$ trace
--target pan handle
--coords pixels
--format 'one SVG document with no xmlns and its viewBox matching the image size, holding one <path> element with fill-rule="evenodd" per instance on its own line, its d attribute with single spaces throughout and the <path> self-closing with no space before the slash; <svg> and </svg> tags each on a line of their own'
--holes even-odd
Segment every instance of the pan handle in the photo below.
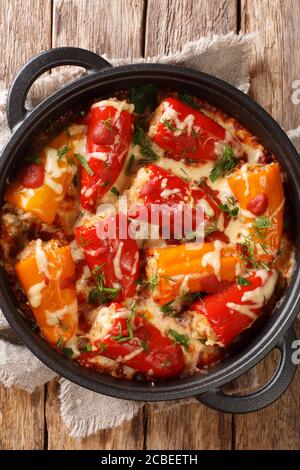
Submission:
<svg viewBox="0 0 300 470">
<path fill-rule="evenodd" d="M 297 339 L 293 328 L 291 327 L 287 332 L 284 337 L 275 347 L 281 351 L 281 357 L 279 365 L 273 376 L 267 384 L 257 391 L 245 396 L 233 396 L 225 394 L 221 388 L 206 392 L 196 397 L 199 401 L 208 406 L 221 412 L 234 413 L 248 413 L 257 411 L 269 405 L 278 399 L 286 390 L 292 381 L 298 366 L 292 362 L 292 358 L 293 342 Z"/>
<path fill-rule="evenodd" d="M 100 56 L 90 51 L 84 49 L 73 47 L 61 47 L 44 51 L 34 57 L 22 67 L 15 78 L 9 91 L 7 103 L 7 118 L 10 129 L 13 130 L 19 123 L 23 121 L 28 111 L 25 109 L 25 102 L 28 91 L 36 79 L 42 74 L 52 68 L 65 65 L 71 65 L 85 68 L 88 74 L 92 74 L 99 71 L 104 68 L 108 68 L 112 65 Z"/>
</svg>

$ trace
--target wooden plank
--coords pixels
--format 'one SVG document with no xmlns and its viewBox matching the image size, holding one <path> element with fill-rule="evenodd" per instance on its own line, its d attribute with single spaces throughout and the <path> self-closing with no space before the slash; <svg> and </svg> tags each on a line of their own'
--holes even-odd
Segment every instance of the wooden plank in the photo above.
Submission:
<svg viewBox="0 0 300 470">
<path fill-rule="evenodd" d="M 48 450 L 69 450 L 73 449 L 82 450 L 105 449 L 109 450 L 114 449 L 124 450 L 129 449 L 142 449 L 144 440 L 143 421 L 143 410 L 141 410 L 133 420 L 126 422 L 119 427 L 108 430 L 102 431 L 88 438 L 80 439 L 71 438 L 66 427 L 62 421 L 60 415 L 60 403 L 58 398 L 59 386 L 56 381 L 52 381 L 48 386 L 46 405 L 46 412 L 48 439 Z"/>
<path fill-rule="evenodd" d="M 257 31 L 259 35 L 255 50 L 255 56 L 252 64 L 253 76 L 251 91 L 253 97 L 273 115 L 286 130 L 290 128 L 299 126 L 299 106 L 295 106 L 291 100 L 292 90 L 292 81 L 299 79 L 300 61 L 297 46 L 300 42 L 300 2 L 291 0 L 282 1 L 278 0 L 243 0 L 241 5 L 242 19 L 241 24 L 243 32 Z M 300 449 L 300 430 L 298 425 L 300 418 L 300 399 L 298 391 L 300 386 L 300 372 L 299 370 L 293 384 L 281 399 L 271 406 L 257 413 L 236 416 L 234 420 L 235 424 L 235 449 Z M 246 377 L 238 385 L 239 392 L 248 391 L 253 380 L 256 384 L 263 384 L 272 373 L 276 366 L 278 359 L 272 355 L 250 374 L 248 382 Z M 296 324 L 298 336 L 300 335 L 299 319 Z"/>
<path fill-rule="evenodd" d="M 117 57 L 140 56 L 142 52 L 143 30 L 143 14 L 144 4 L 143 0 L 94 0 L 87 3 L 85 0 L 54 0 L 53 9 L 53 34 L 52 41 L 53 47 L 72 45 L 89 49 L 101 54 L 105 52 L 110 56 Z M 142 410 L 132 421 L 114 429 L 100 432 L 89 438 L 81 440 L 70 438 L 67 430 L 60 417 L 59 402 L 57 396 L 57 385 L 53 382 L 48 388 L 46 404 L 46 414 L 48 438 L 48 449 L 139 449 L 143 447 L 144 435 L 143 416 Z"/>
<path fill-rule="evenodd" d="M 0 17 L 1 21 L 0 42 L 0 52 L 1 62 L 0 79 L 8 86 L 16 72 L 25 62 L 35 54 L 47 48 L 51 47 L 51 0 L 28 0 L 25 2 L 22 0 L 1 0 L 0 5 Z"/>
<path fill-rule="evenodd" d="M 143 36 L 143 18 L 144 0 L 95 0 L 87 2 L 84 0 L 54 0 L 53 21 L 53 47 L 71 45 L 89 49 L 101 54 L 105 53 L 112 57 L 136 57 L 141 55 Z"/>
<path fill-rule="evenodd" d="M 187 42 L 196 39 L 202 35 L 226 33 L 230 31 L 235 31 L 237 26 L 236 17 L 236 0 L 182 0 L 179 2 L 175 0 L 148 0 L 145 45 L 145 56 L 176 51 L 182 47 Z"/>
<path fill-rule="evenodd" d="M 199 403 L 178 406 L 167 410 L 156 410 L 156 405 L 147 405 L 147 420 L 146 449 L 177 450 L 200 450 L 204 449 L 209 450 L 213 449 L 224 450 L 231 449 L 231 416 L 216 412 Z"/>
<path fill-rule="evenodd" d="M 44 387 L 40 387 L 32 394 L 13 388 L 6 388 L 2 386 L 0 388 L 0 450 L 36 450 L 44 448 Z"/>
<path fill-rule="evenodd" d="M 201 0 L 196 2 L 192 0 L 183 0 L 179 2 L 175 0 L 149 0 L 148 5 L 145 38 L 145 56 L 153 55 L 177 50 L 186 42 L 197 39 L 201 35 L 226 33 L 232 30 L 236 30 L 237 21 L 236 1 Z M 231 416 L 215 412 L 199 404 L 191 404 L 177 407 L 167 411 L 155 413 L 155 405 L 147 405 L 147 420 L 146 449 L 231 449 Z"/>
<path fill-rule="evenodd" d="M 242 31 L 249 32 L 254 31 L 258 33 L 252 67 L 253 79 L 251 85 L 251 95 L 272 114 L 286 130 L 299 125 L 299 106 L 295 106 L 290 99 L 293 92 L 292 86 L 293 80 L 300 80 L 299 71 L 300 58 L 297 47 L 300 43 L 300 2 L 292 0 L 266 0 L 262 2 L 258 0 L 242 0 L 241 9 L 242 16 L 241 21 Z"/>
<path fill-rule="evenodd" d="M 0 80 L 8 87 L 17 70 L 33 55 L 51 46 L 51 0 L 30 0 L 26 2 L 22 0 L 1 0 L 0 5 L 0 55 L 1 63 Z M 0 449 L 43 449 L 44 445 L 44 387 L 41 387 L 31 395 L 26 392 L 0 386 L 0 425 L 1 429 L 0 444 Z"/>
</svg>

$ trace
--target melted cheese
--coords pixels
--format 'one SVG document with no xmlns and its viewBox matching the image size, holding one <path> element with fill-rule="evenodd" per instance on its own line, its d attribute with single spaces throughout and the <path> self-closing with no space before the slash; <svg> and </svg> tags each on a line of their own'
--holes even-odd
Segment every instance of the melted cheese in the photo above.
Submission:
<svg viewBox="0 0 300 470">
<path fill-rule="evenodd" d="M 45 184 L 49 187 L 58 195 L 62 195 L 63 192 L 63 188 L 61 184 L 56 182 L 47 174 L 45 174 L 44 183 Z"/>
<path fill-rule="evenodd" d="M 223 246 L 224 248 L 224 243 L 218 240 L 217 240 L 215 241 L 214 242 L 214 251 L 209 252 L 204 255 L 202 259 L 202 263 L 201 263 L 203 267 L 210 266 L 213 268 L 214 274 L 218 277 L 216 278 L 220 279 L 221 259 L 221 253 Z"/>
<path fill-rule="evenodd" d="M 41 305 L 42 297 L 42 291 L 46 285 L 44 281 L 41 282 L 32 286 L 28 289 L 27 296 L 30 304 L 33 308 L 37 308 Z"/>
<path fill-rule="evenodd" d="M 165 102 L 163 103 L 164 107 L 164 111 L 162 114 L 160 121 L 161 122 L 168 120 L 174 121 L 176 128 L 174 132 L 174 136 L 176 137 L 182 135 L 182 131 L 186 130 L 188 136 L 189 135 L 190 135 L 193 129 L 193 125 L 195 118 L 194 114 L 190 114 L 185 117 L 183 121 L 179 120 L 180 113 L 177 112 L 169 103 Z"/>
<path fill-rule="evenodd" d="M 117 119 L 122 111 L 128 111 L 129 113 L 133 113 L 134 109 L 134 105 L 130 104 L 125 101 L 119 101 L 114 99 L 111 99 L 107 100 L 103 100 L 99 102 L 94 103 L 91 107 L 92 109 L 98 107 L 102 108 L 107 107 L 112 107 L 116 109 L 117 111 L 116 115 L 114 117 L 115 121 Z"/>
<path fill-rule="evenodd" d="M 202 206 L 205 214 L 206 214 L 209 218 L 214 216 L 215 212 L 209 203 L 206 199 L 203 198 L 199 200 L 198 204 Z"/>
<path fill-rule="evenodd" d="M 120 263 L 122 251 L 124 244 L 123 242 L 120 242 L 117 252 L 113 260 L 113 264 L 114 270 L 115 275 L 118 280 L 122 280 L 123 276 L 121 269 Z"/>
<path fill-rule="evenodd" d="M 241 172 L 241 178 L 244 180 L 245 184 L 245 194 L 247 197 L 250 193 L 249 183 L 248 176 L 248 168 L 247 164 L 243 164 L 240 170 Z"/>
<path fill-rule="evenodd" d="M 62 169 L 59 165 L 58 162 L 57 149 L 46 147 L 45 149 L 46 157 L 45 170 L 48 176 L 52 178 L 57 178 L 61 177 L 61 175 L 67 171 L 67 167 L 65 165 Z"/>
<path fill-rule="evenodd" d="M 274 269 L 271 274 L 264 270 L 260 270 L 256 272 L 256 276 L 261 278 L 262 285 L 253 290 L 245 291 L 241 299 L 242 302 L 246 302 L 249 304 L 238 304 L 230 302 L 226 303 L 226 306 L 231 309 L 238 311 L 240 313 L 249 317 L 253 320 L 256 320 L 257 316 L 255 310 L 261 309 L 264 305 L 271 297 L 274 291 L 278 276 L 277 272 Z"/>
<path fill-rule="evenodd" d="M 85 125 L 72 124 L 72 125 L 68 127 L 68 132 L 70 136 L 74 136 L 80 134 L 86 134 L 89 126 Z"/>
<path fill-rule="evenodd" d="M 60 323 L 61 319 L 67 314 L 73 316 L 74 318 L 77 314 L 77 301 L 76 299 L 70 304 L 66 305 L 62 308 L 58 310 L 52 311 L 45 310 L 45 314 L 46 318 L 46 322 L 49 326 L 53 326 Z"/>
<path fill-rule="evenodd" d="M 35 249 L 35 254 L 37 265 L 39 272 L 39 273 L 43 273 L 47 278 L 50 278 L 50 276 L 48 268 L 48 259 L 46 254 L 42 246 L 42 242 L 40 239 L 36 240 Z"/>
<path fill-rule="evenodd" d="M 179 193 L 182 191 L 178 188 L 173 188 L 175 189 L 170 190 L 172 189 L 164 189 L 161 193 L 161 197 L 164 198 L 171 197 L 169 196 L 174 195 Z"/>
</svg>

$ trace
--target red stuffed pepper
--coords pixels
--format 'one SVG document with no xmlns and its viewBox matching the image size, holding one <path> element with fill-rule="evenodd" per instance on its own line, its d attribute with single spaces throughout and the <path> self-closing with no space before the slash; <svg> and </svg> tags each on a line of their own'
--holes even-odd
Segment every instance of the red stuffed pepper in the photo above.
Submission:
<svg viewBox="0 0 300 470">
<path fill-rule="evenodd" d="M 95 225 L 77 227 L 75 231 L 77 243 L 83 250 L 87 264 L 96 277 L 96 282 L 100 277 L 101 283 L 98 289 L 102 288 L 104 296 L 110 292 L 106 289 L 111 289 L 111 296 L 110 300 L 121 300 L 131 296 L 135 293 L 137 281 L 139 274 L 139 252 L 137 244 L 135 240 L 129 237 L 128 232 L 128 224 L 127 217 L 123 214 L 119 214 L 99 222 Z"/>
<path fill-rule="evenodd" d="M 121 101 L 111 101 L 102 101 L 93 105 L 90 112 L 86 145 L 88 166 L 82 167 L 81 184 L 81 190 L 80 194 L 82 207 L 93 212 L 103 196 L 113 185 L 120 173 L 126 159 L 132 137 L 133 123 L 133 115 L 132 117 L 133 106 Z"/>
<path fill-rule="evenodd" d="M 201 112 L 191 107 L 175 98 L 167 97 L 160 105 L 155 114 L 150 127 L 149 134 L 157 144 L 168 153 L 168 157 L 176 159 L 185 159 L 197 162 L 208 160 L 216 160 L 218 155 L 216 148 L 216 143 L 225 141 L 225 129 L 216 122 Z"/>
<path fill-rule="evenodd" d="M 264 306 L 273 294 L 278 277 L 277 271 L 256 270 L 252 275 L 245 278 L 238 278 L 241 284 L 236 283 L 219 293 L 209 295 L 200 301 L 193 304 L 191 311 L 195 313 L 199 322 L 197 329 L 200 334 L 202 333 L 205 338 L 214 342 L 218 342 L 221 346 L 227 346 L 233 339 L 254 322 L 263 311 Z"/>
<path fill-rule="evenodd" d="M 78 360 L 79 364 L 92 366 L 96 364 L 90 359 L 100 354 L 132 368 L 136 371 L 144 375 L 148 375 L 152 378 L 174 377 L 179 375 L 185 367 L 184 355 L 181 346 L 175 343 L 168 337 L 162 335 L 159 329 L 152 325 L 145 319 L 139 316 L 133 316 L 129 315 L 126 319 L 122 317 L 114 320 L 112 328 L 103 339 L 94 341 L 92 351 L 86 353 L 82 353 Z"/>
</svg>

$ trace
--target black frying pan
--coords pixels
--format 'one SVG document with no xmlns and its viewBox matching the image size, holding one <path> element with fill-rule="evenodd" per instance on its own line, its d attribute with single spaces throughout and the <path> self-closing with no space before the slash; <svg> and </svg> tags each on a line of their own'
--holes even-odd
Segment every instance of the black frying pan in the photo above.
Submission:
<svg viewBox="0 0 300 470">
<path fill-rule="evenodd" d="M 33 58 L 20 70 L 11 87 L 7 105 L 7 116 L 12 135 L 2 152 L 0 163 L 0 195 L 2 199 L 8 176 L 15 175 L 15 170 L 26 149 L 40 129 L 47 127 L 47 123 L 79 104 L 85 103 L 91 98 L 112 95 L 117 91 L 127 89 L 132 85 L 152 83 L 163 89 L 184 91 L 210 102 L 234 117 L 260 139 L 263 145 L 277 157 L 287 176 L 287 185 L 292 206 L 292 217 L 297 251 L 296 256 L 297 266 L 281 306 L 275 308 L 270 318 L 243 348 L 238 352 L 204 373 L 180 379 L 174 379 L 152 385 L 144 382 L 119 380 L 79 366 L 74 362 L 58 354 L 36 333 L 20 310 L 12 292 L 5 272 L 0 269 L 0 305 L 9 323 L 19 337 L 38 358 L 57 373 L 82 386 L 100 393 L 124 399 L 155 401 L 177 399 L 194 396 L 202 402 L 221 411 L 242 413 L 255 411 L 268 405 L 280 397 L 292 381 L 296 368 L 292 361 L 293 342 L 296 338 L 291 326 L 300 308 L 299 272 L 300 244 L 300 214 L 298 208 L 300 204 L 300 159 L 295 149 L 281 127 L 255 102 L 237 89 L 217 78 L 189 69 L 173 65 L 142 64 L 117 67 L 111 67 L 107 61 L 92 52 L 81 49 L 64 47 L 44 52 Z M 28 90 L 37 77 L 51 68 L 64 65 L 73 65 L 85 67 L 87 75 L 67 85 L 44 101 L 31 112 L 26 111 L 24 104 Z M 280 363 L 273 377 L 263 388 L 247 396 L 237 397 L 228 396 L 222 392 L 222 386 L 249 370 L 268 354 L 274 347 L 281 351 Z"/>
</svg>

